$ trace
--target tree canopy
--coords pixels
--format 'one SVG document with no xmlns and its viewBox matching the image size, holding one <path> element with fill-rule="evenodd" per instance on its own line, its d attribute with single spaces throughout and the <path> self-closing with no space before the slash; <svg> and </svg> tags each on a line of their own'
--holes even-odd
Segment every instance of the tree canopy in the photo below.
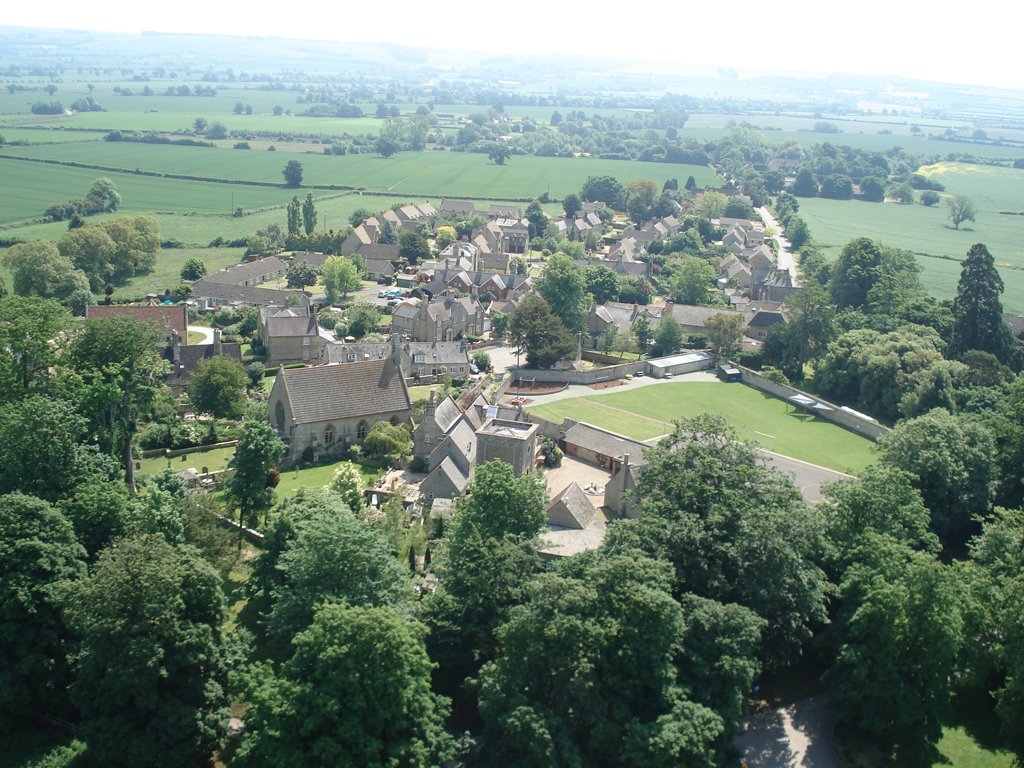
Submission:
<svg viewBox="0 0 1024 768">
<path fill-rule="evenodd" d="M 239 418 L 245 409 L 247 377 L 241 363 L 229 357 L 216 356 L 200 361 L 192 375 L 188 388 L 189 399 L 197 410 L 202 413 L 209 413 L 219 418 Z"/>
<path fill-rule="evenodd" d="M 576 339 L 554 312 L 543 296 L 536 294 L 528 294 L 521 302 L 509 324 L 509 334 L 513 345 L 526 353 L 526 367 L 549 368 L 560 360 L 574 355 L 577 347 Z"/>
<path fill-rule="evenodd" d="M 814 556 L 821 548 L 823 528 L 818 514 L 807 507 L 789 477 L 764 466 L 754 448 L 739 441 L 735 433 L 721 417 L 706 415 L 678 422 L 673 432 L 645 455 L 648 463 L 641 471 L 635 494 L 643 512 L 638 518 L 614 523 L 606 536 L 605 549 L 614 554 L 636 549 L 673 565 L 675 593 L 690 592 L 702 597 L 744 605 L 767 621 L 764 640 L 764 658 L 775 664 L 794 659 L 817 625 L 825 620 L 824 602 L 828 583 Z"/>
<path fill-rule="evenodd" d="M 222 628 L 225 609 L 218 573 L 191 549 L 173 547 L 156 535 L 123 539 L 118 546 L 103 550 L 90 577 L 78 581 L 66 604 L 66 618 L 81 643 L 71 695 L 81 714 L 80 726 L 92 759 L 103 765 L 132 766 L 157 763 L 167 766 L 193 766 L 206 761 L 225 734 L 229 718 L 227 680 L 232 644 Z"/>
<path fill-rule="evenodd" d="M 949 349 L 950 357 L 959 357 L 969 350 L 979 350 L 992 353 L 1003 363 L 1010 363 L 1015 344 L 1010 329 L 1003 323 L 1003 312 L 1000 298 L 1004 287 L 992 257 L 985 245 L 979 243 L 971 247 L 963 264 L 953 305 L 953 326 Z"/>
<path fill-rule="evenodd" d="M 317 608 L 309 627 L 294 638 L 294 653 L 277 673 L 266 667 L 250 677 L 246 733 L 238 752 L 238 766 L 294 768 L 309 766 L 337 766 L 341 768 L 381 768 L 398 765 L 414 768 L 433 768 L 452 756 L 452 743 L 443 726 L 448 701 L 431 691 L 431 662 L 424 647 L 425 628 L 386 607 L 353 606 L 328 603 Z"/>
</svg>

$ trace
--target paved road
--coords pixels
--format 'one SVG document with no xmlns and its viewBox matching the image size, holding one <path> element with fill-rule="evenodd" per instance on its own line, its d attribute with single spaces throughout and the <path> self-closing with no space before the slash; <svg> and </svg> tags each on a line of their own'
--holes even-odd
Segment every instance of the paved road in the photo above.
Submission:
<svg viewBox="0 0 1024 768">
<path fill-rule="evenodd" d="M 744 719 L 737 741 L 738 746 L 743 752 L 745 764 L 752 768 L 841 768 L 834 751 L 832 734 L 834 727 L 829 711 L 827 696 L 817 696 L 788 706 L 751 716 Z"/>
<path fill-rule="evenodd" d="M 790 242 L 783 236 L 783 229 L 779 223 L 771 214 L 766 207 L 760 207 L 759 212 L 766 226 L 772 227 L 777 233 L 775 237 L 778 244 L 778 255 L 777 266 L 781 269 L 786 269 L 791 273 L 793 287 L 799 287 L 798 273 L 795 259 L 792 252 Z"/>
</svg>

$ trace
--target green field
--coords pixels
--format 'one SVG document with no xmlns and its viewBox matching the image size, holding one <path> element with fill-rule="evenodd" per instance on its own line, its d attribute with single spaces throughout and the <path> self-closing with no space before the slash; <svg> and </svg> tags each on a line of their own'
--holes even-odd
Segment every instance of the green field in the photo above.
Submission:
<svg viewBox="0 0 1024 768">
<path fill-rule="evenodd" d="M 868 236 L 890 246 L 907 249 L 915 253 L 922 268 L 921 279 L 927 289 L 940 298 L 954 297 L 961 269 L 960 263 L 973 243 L 984 242 L 994 256 L 1005 285 L 1003 304 L 1006 312 L 1024 312 L 1024 216 L 1006 215 L 998 212 L 1024 210 L 1024 170 L 960 164 L 933 166 L 931 176 L 945 184 L 948 194 L 967 194 L 978 209 L 976 221 L 963 223 L 957 232 L 949 223 L 945 201 L 934 207 L 813 199 L 800 199 L 800 214 L 807 222 L 813 237 L 830 255 L 836 255 L 845 244 L 855 237 Z"/>
<path fill-rule="evenodd" d="M 840 471 L 858 471 L 875 462 L 873 442 L 822 419 L 805 415 L 785 402 L 743 385 L 728 385 L 716 382 L 670 382 L 617 393 L 562 400 L 528 407 L 526 411 L 559 424 L 566 417 L 584 421 L 638 440 L 648 440 L 671 431 L 673 420 L 692 417 L 707 412 L 724 415 L 736 429 L 741 438 L 755 442 L 777 453 Z"/>
<path fill-rule="evenodd" d="M 401 152 L 388 159 L 369 154 L 336 156 L 319 153 L 302 154 L 304 184 L 360 187 L 371 191 L 440 196 L 511 199 L 536 197 L 545 192 L 557 198 L 578 190 L 589 175 L 612 175 L 624 183 L 640 177 L 652 178 L 660 184 L 670 178 L 683 178 L 693 174 L 699 185 L 714 185 L 720 180 L 708 167 L 677 164 L 576 158 L 514 157 L 499 167 L 482 154 L 443 151 Z M 288 159 L 279 153 L 135 143 L 90 141 L 83 143 L 4 148 L 4 155 L 93 165 L 109 169 L 135 170 L 228 180 L 282 184 L 282 170 Z"/>
</svg>

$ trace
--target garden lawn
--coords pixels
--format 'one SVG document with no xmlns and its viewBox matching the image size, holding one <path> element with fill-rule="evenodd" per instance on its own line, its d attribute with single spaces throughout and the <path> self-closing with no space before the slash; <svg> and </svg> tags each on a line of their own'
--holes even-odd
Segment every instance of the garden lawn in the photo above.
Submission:
<svg viewBox="0 0 1024 768">
<path fill-rule="evenodd" d="M 339 464 L 344 463 L 339 461 L 331 464 L 300 469 L 294 469 L 280 472 L 280 481 L 276 489 L 276 501 L 291 497 L 299 488 L 313 486 L 324 486 L 330 483 Z M 376 469 L 370 469 L 358 464 L 364 487 L 369 487 L 377 478 L 379 474 Z"/>
<path fill-rule="evenodd" d="M 202 450 L 179 456 L 174 456 L 169 459 L 161 456 L 141 460 L 141 468 L 136 471 L 137 476 L 152 476 L 165 469 L 169 468 L 176 472 L 180 472 L 192 466 L 201 471 L 204 466 L 212 472 L 225 470 L 235 450 L 233 446 L 226 447 Z"/>
<path fill-rule="evenodd" d="M 558 423 L 567 417 L 587 422 L 638 440 L 647 440 L 668 433 L 673 420 L 692 417 L 707 412 L 725 416 L 742 438 L 756 443 L 777 453 L 843 472 L 858 471 L 874 463 L 873 442 L 822 419 L 807 415 L 783 401 L 741 384 L 727 384 L 716 382 L 671 382 L 637 388 L 630 391 L 560 400 L 526 408 L 530 413 Z"/>
<path fill-rule="evenodd" d="M 933 764 L 937 767 L 954 768 L 1011 768 L 1013 758 L 1011 753 L 989 749 L 982 745 L 961 726 L 946 726 L 937 747 L 942 757 Z"/>
</svg>

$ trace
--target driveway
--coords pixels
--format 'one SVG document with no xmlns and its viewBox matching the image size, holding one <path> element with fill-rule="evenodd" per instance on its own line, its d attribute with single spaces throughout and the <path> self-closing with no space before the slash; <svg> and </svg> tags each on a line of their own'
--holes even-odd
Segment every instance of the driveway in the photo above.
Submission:
<svg viewBox="0 0 1024 768">
<path fill-rule="evenodd" d="M 742 752 L 745 763 L 750 768 L 841 768 L 833 747 L 833 734 L 834 726 L 829 710 L 827 696 L 821 695 L 791 705 L 744 718 L 736 744 Z"/>
<path fill-rule="evenodd" d="M 778 244 L 778 254 L 777 265 L 779 269 L 785 269 L 790 272 L 793 287 L 799 287 L 798 273 L 795 259 L 792 252 L 790 242 L 783 236 L 783 229 L 779 223 L 771 214 L 766 207 L 761 207 L 758 211 L 767 227 L 772 227 L 776 232 L 775 240 Z"/>
<path fill-rule="evenodd" d="M 188 327 L 189 332 L 201 333 L 205 338 L 201 341 L 195 343 L 198 345 L 208 345 L 213 343 L 213 329 L 209 327 L 191 324 Z"/>
</svg>

